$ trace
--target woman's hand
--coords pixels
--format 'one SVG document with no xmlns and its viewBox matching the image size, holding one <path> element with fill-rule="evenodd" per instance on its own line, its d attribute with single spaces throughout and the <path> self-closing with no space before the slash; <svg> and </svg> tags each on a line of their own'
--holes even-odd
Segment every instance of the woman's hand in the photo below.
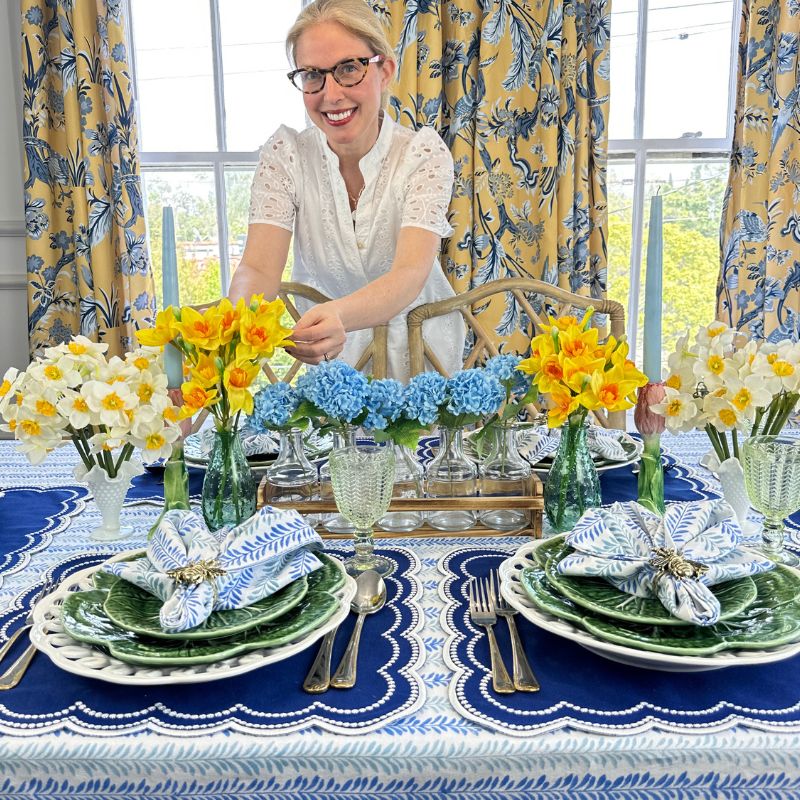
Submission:
<svg viewBox="0 0 800 800">
<path fill-rule="evenodd" d="M 298 320 L 291 335 L 294 346 L 286 349 L 290 354 L 304 363 L 317 364 L 324 360 L 332 360 L 340 354 L 345 344 L 346 332 L 342 319 L 332 303 L 321 303 L 313 307 Z"/>
</svg>

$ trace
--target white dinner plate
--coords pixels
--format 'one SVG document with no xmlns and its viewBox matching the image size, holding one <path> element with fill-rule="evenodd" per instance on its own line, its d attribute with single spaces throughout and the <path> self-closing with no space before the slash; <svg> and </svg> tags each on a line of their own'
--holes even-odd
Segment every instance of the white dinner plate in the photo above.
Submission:
<svg viewBox="0 0 800 800">
<path fill-rule="evenodd" d="M 602 640 L 568 621 L 554 616 L 538 608 L 530 599 L 521 584 L 519 577 L 523 569 L 539 566 L 532 553 L 548 539 L 542 539 L 524 545 L 512 557 L 505 560 L 499 567 L 501 593 L 511 606 L 534 625 L 571 641 L 600 656 L 626 665 L 662 671 L 687 673 L 712 670 L 736 666 L 765 664 L 789 658 L 800 652 L 800 641 L 763 650 L 726 650 L 709 656 L 675 655 L 635 649 Z"/>
<path fill-rule="evenodd" d="M 68 592 L 93 589 L 92 576 L 102 565 L 90 567 L 64 579 L 56 591 L 39 600 L 34 610 L 34 622 L 30 636 L 33 643 L 61 669 L 82 676 L 119 684 L 135 686 L 164 685 L 207 682 L 240 675 L 270 664 L 282 661 L 306 649 L 340 624 L 347 616 L 356 588 L 355 580 L 346 574 L 338 559 L 333 559 L 344 575 L 345 582 L 334 594 L 340 605 L 333 615 L 319 627 L 298 637 L 295 641 L 282 646 L 252 651 L 212 663 L 181 667 L 144 667 L 123 662 L 107 654 L 100 648 L 77 641 L 68 635 L 62 626 L 60 608 Z M 113 560 L 128 557 L 126 553 L 115 556 Z"/>
</svg>

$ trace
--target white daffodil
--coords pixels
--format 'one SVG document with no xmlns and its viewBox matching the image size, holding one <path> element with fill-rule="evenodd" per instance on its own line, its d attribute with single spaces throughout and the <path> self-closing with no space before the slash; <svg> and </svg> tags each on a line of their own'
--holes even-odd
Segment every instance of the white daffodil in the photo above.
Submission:
<svg viewBox="0 0 800 800">
<path fill-rule="evenodd" d="M 0 384 L 0 415 L 6 417 L 6 410 L 16 398 L 17 387 L 23 382 L 25 373 L 20 373 L 16 368 L 12 367 L 7 369 Z"/>
<path fill-rule="evenodd" d="M 683 375 L 693 373 L 693 368 L 697 358 L 697 353 L 689 344 L 689 333 L 688 331 L 677 340 L 674 351 L 668 356 L 668 365 L 670 373 Z"/>
<path fill-rule="evenodd" d="M 696 343 L 700 349 L 713 348 L 722 351 L 731 349 L 737 336 L 737 331 L 719 322 L 714 322 L 705 327 L 699 329 L 696 335 Z"/>
<path fill-rule="evenodd" d="M 92 453 L 99 453 L 103 452 L 112 453 L 120 448 L 128 442 L 129 429 L 126 427 L 118 427 L 99 431 L 95 433 L 88 439 Z"/>
<path fill-rule="evenodd" d="M 716 345 L 698 352 L 698 358 L 694 365 L 693 370 L 695 378 L 699 384 L 703 384 L 707 389 L 712 390 L 725 384 L 730 380 L 738 376 L 738 371 L 732 361 L 724 352 L 720 346 Z"/>
<path fill-rule="evenodd" d="M 154 412 L 140 415 L 134 422 L 131 431 L 131 442 L 142 450 L 145 462 L 152 461 L 169 457 L 172 450 L 172 444 L 180 434 L 179 428 L 171 425 L 165 425 L 164 417 Z"/>
<path fill-rule="evenodd" d="M 768 406 L 774 394 L 765 386 L 762 377 L 752 373 L 743 380 L 731 379 L 727 384 L 727 391 L 726 398 L 736 410 L 738 415 L 753 421 L 758 408 Z"/>
<path fill-rule="evenodd" d="M 80 393 L 85 399 L 91 411 L 98 413 L 101 424 L 111 427 L 129 427 L 129 417 L 128 412 L 136 407 L 138 400 L 131 392 L 129 386 L 123 382 L 115 382 L 111 384 L 97 380 L 86 382 L 81 388 Z"/>
<path fill-rule="evenodd" d="M 128 382 L 132 392 L 136 394 L 140 404 L 147 404 L 151 403 L 153 398 L 162 395 L 166 396 L 167 390 L 167 377 L 165 373 L 161 372 L 154 372 L 148 369 L 137 373 L 135 376 L 130 378 Z"/>
<path fill-rule="evenodd" d="M 665 417 L 665 426 L 673 433 L 686 431 L 694 429 L 698 415 L 698 403 L 692 395 L 680 392 L 669 387 L 665 387 L 666 396 L 664 402 L 650 406 L 652 411 Z"/>
<path fill-rule="evenodd" d="M 41 463 L 49 452 L 64 443 L 62 435 L 60 430 L 55 430 L 39 419 L 32 416 L 21 416 L 16 420 L 15 435 L 21 442 L 20 447 L 32 464 Z"/>
<path fill-rule="evenodd" d="M 71 427 L 76 431 L 80 430 L 92 424 L 100 424 L 99 416 L 92 412 L 86 400 L 80 393 L 74 390 L 67 390 L 57 403 L 57 407 L 59 412 L 68 422 Z M 96 421 L 92 418 L 97 417 Z"/>
<path fill-rule="evenodd" d="M 706 422 L 718 430 L 723 431 L 729 431 L 735 428 L 738 429 L 742 427 L 742 421 L 738 413 L 729 400 L 724 397 L 709 395 L 703 399 L 703 413 Z"/>
</svg>

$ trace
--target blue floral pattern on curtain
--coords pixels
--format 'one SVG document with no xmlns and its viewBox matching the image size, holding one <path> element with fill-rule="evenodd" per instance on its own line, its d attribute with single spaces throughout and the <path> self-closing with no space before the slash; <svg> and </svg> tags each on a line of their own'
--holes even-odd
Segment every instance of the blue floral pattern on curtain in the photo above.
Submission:
<svg viewBox="0 0 800 800">
<path fill-rule="evenodd" d="M 133 333 L 137 327 L 151 325 L 155 315 L 155 296 L 147 248 L 137 148 L 137 130 L 131 77 L 128 69 L 123 4 L 118 0 L 76 3 L 71 0 L 22 0 L 22 51 L 25 218 L 27 233 L 27 268 L 29 288 L 29 336 L 31 355 L 38 355 L 45 347 L 67 340 L 79 333 L 109 344 L 109 353 L 122 354 L 134 344 Z"/>
<path fill-rule="evenodd" d="M 389 104 L 395 119 L 411 127 L 434 126 L 449 146 L 455 160 L 456 182 L 450 217 L 455 233 L 445 245 L 442 264 L 457 291 L 464 291 L 502 277 L 533 277 L 574 292 L 602 298 L 606 291 L 607 233 L 606 182 L 610 6 L 607 0 L 550 0 L 535 4 L 513 0 L 461 0 L 452 3 L 427 0 L 368 0 L 385 25 L 399 58 L 399 73 Z M 476 309 L 495 330 L 498 343 L 507 351 L 526 352 L 531 337 L 530 321 L 511 295 Z"/>
<path fill-rule="evenodd" d="M 739 47 L 735 125 L 728 184 L 724 201 L 721 240 L 721 268 L 717 294 L 719 319 L 755 337 L 775 341 L 800 338 L 800 62 L 798 58 L 798 37 L 800 33 L 800 2 L 796 0 L 744 0 Z"/>
</svg>

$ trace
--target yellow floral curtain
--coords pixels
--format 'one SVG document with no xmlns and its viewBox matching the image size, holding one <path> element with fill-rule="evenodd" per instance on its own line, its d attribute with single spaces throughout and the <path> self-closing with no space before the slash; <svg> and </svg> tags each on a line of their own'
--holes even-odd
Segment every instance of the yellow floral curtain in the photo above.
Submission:
<svg viewBox="0 0 800 800">
<path fill-rule="evenodd" d="M 734 327 L 748 332 L 753 338 L 776 340 L 800 338 L 800 63 L 798 59 L 798 38 L 800 34 L 800 5 L 794 0 L 744 0 L 739 45 L 738 81 L 734 133 L 728 185 L 723 209 L 721 267 L 717 294 L 719 319 Z"/>
<path fill-rule="evenodd" d="M 450 219 L 456 233 L 446 242 L 442 265 L 456 290 L 462 292 L 498 278 L 531 276 L 574 292 L 602 298 L 606 290 L 606 177 L 610 2 L 606 0 L 546 0 L 540 4 L 513 0 L 368 0 L 386 26 L 399 58 L 399 76 L 389 103 L 396 120 L 411 127 L 434 126 L 452 150 L 457 175 Z M 525 352 L 530 342 L 531 324 L 512 296 L 477 309 L 492 325 L 505 352 Z"/>
<path fill-rule="evenodd" d="M 97 0 L 90 2 L 22 0 L 22 48 L 24 175 L 29 315 L 29 341 L 32 356 L 79 333 L 109 344 L 109 353 L 120 355 L 135 345 L 134 329 L 151 324 L 155 314 L 155 295 L 146 244 L 131 77 L 128 68 L 122 3 L 118 0 Z"/>
</svg>

